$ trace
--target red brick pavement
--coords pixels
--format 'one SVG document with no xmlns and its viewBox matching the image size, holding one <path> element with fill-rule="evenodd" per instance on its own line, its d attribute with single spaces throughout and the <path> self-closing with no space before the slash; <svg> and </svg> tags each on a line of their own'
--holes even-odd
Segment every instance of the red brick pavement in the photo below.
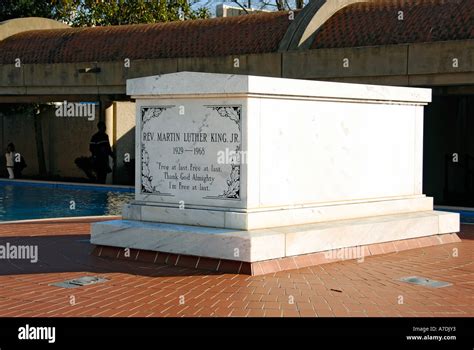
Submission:
<svg viewBox="0 0 474 350">
<path fill-rule="evenodd" d="M 473 291 L 474 287 L 474 226 L 462 226 L 461 242 L 415 249 L 367 258 L 361 263 L 351 260 L 259 276 L 220 274 L 177 267 L 102 258 L 90 255 L 93 248 L 88 242 L 89 221 L 77 219 L 72 222 L 56 221 L 32 223 L 0 225 L 0 244 L 38 245 L 40 259 L 36 264 L 23 260 L 0 260 L 0 316 L 148 316 L 152 317 L 173 316 L 265 316 L 269 317 L 290 316 L 429 316 L 446 317 L 474 315 Z M 49 284 L 85 275 L 95 275 L 110 279 L 106 283 L 66 290 Z M 435 289 L 398 282 L 400 277 L 413 275 L 421 276 L 452 283 L 450 287 Z"/>
</svg>

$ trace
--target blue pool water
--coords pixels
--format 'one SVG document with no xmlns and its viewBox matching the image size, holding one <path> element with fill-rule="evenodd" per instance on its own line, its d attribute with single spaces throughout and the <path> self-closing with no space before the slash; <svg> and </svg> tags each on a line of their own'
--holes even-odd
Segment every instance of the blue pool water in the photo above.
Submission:
<svg viewBox="0 0 474 350">
<path fill-rule="evenodd" d="M 72 185 L 48 183 L 20 182 L 0 181 L 0 221 L 79 216 L 112 215 L 121 215 L 123 204 L 132 201 L 134 196 L 132 188 L 100 187 L 85 185 Z M 74 201 L 75 209 L 71 209 L 72 200 Z"/>
</svg>

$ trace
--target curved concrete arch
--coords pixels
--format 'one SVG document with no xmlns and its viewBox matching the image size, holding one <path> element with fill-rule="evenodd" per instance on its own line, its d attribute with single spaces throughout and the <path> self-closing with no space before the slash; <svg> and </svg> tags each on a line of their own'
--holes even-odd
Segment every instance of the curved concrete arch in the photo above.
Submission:
<svg viewBox="0 0 474 350">
<path fill-rule="evenodd" d="M 289 27 L 279 46 L 279 52 L 294 50 L 308 49 L 311 45 L 317 31 L 327 20 L 344 7 L 357 3 L 365 2 L 369 2 L 372 0 L 312 0 L 309 4 L 305 6 L 301 12 Z"/>
<path fill-rule="evenodd" d="M 27 17 L 25 18 L 18 18 L 0 22 L 0 41 L 6 38 L 19 33 L 32 30 L 47 29 L 68 28 L 70 25 L 50 19 L 38 17 Z"/>
</svg>

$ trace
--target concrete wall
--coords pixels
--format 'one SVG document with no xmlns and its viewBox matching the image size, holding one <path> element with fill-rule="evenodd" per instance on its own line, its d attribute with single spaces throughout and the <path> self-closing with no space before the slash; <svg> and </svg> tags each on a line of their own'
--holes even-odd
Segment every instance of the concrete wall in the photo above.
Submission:
<svg viewBox="0 0 474 350">
<path fill-rule="evenodd" d="M 77 157 L 90 155 L 89 148 L 89 142 L 91 137 L 97 130 L 96 126 L 98 118 L 98 108 L 96 108 L 96 118 L 91 122 L 87 118 L 81 117 L 72 117 L 60 118 L 56 117 L 53 109 L 43 116 L 43 137 L 45 145 L 45 153 L 47 156 L 48 164 L 47 168 L 51 176 L 68 177 L 84 177 L 84 173 L 75 165 L 74 161 Z"/>
<path fill-rule="evenodd" d="M 77 157 L 90 156 L 89 147 L 90 138 L 97 130 L 96 125 L 99 119 L 99 108 L 96 104 L 96 114 L 95 119 L 90 121 L 83 117 L 64 117 L 60 118 L 55 115 L 55 107 L 51 106 L 45 111 L 39 115 L 41 121 L 46 168 L 49 177 L 72 178 L 86 178 L 85 174 L 75 165 L 74 161 Z M 116 162 L 113 176 L 108 176 L 108 183 L 129 184 L 134 184 L 134 178 L 135 102 L 115 102 L 105 110 L 105 120 L 110 141 L 116 155 Z M 7 143 L 14 142 L 17 151 L 23 155 L 28 166 L 22 173 L 27 177 L 39 177 L 39 169 L 35 129 L 33 116 L 15 113 L 16 114 L 7 113 L 6 109 L 0 103 L 0 143 L 2 150 L 2 156 L 0 160 L 0 176 L 6 177 L 4 153 Z M 129 160 L 126 154 L 130 155 Z"/>
<path fill-rule="evenodd" d="M 24 169 L 23 174 L 38 174 L 38 167 L 35 140 L 34 118 L 32 115 L 6 114 L 2 113 L 1 104 L 0 106 L 0 144 L 1 148 L 0 169 L 0 173 L 3 178 L 7 175 L 5 164 L 5 153 L 7 144 L 11 142 L 15 144 L 16 151 L 23 155 L 27 164 L 27 168 Z"/>
<path fill-rule="evenodd" d="M 135 102 L 114 102 L 113 107 L 113 119 L 114 131 L 108 136 L 112 135 L 111 139 L 116 157 L 113 182 L 117 184 L 134 184 L 135 140 Z"/>
<path fill-rule="evenodd" d="M 95 98 L 99 95 L 108 95 L 111 100 L 129 99 L 125 93 L 126 79 L 182 71 L 192 71 L 235 74 L 246 74 L 304 79 L 325 80 L 412 86 L 449 86 L 474 84 L 474 40 L 461 40 L 444 42 L 420 43 L 367 47 L 307 50 L 276 53 L 214 57 L 180 58 L 139 60 L 132 60 L 129 67 L 125 67 L 124 62 L 91 62 L 64 64 L 25 64 L 18 68 L 12 64 L 0 66 L 0 102 L 37 101 L 49 101 L 56 96 L 62 96 L 66 94 L 72 98 L 78 95 Z M 80 73 L 81 69 L 95 67 L 101 70 L 95 73 Z M 349 67 L 343 67 L 344 59 L 348 59 Z M 457 59 L 459 65 L 453 66 L 453 59 Z M 237 58 L 239 65 L 235 65 Z"/>
<path fill-rule="evenodd" d="M 282 76 L 292 78 L 328 80 L 396 85 L 418 86 L 474 84 L 474 40 L 463 40 L 459 41 L 405 44 L 382 46 L 350 48 L 323 49 L 287 52 L 282 54 Z M 344 66 L 344 59 L 348 60 L 348 65 Z M 457 59 L 457 67 L 453 63 L 453 59 Z"/>
<path fill-rule="evenodd" d="M 75 165 L 74 160 L 81 156 L 89 156 L 89 141 L 92 134 L 96 132 L 97 117 L 93 122 L 81 117 L 72 117 L 60 118 L 55 116 L 55 108 L 52 106 L 35 118 L 40 118 L 43 138 L 43 147 L 45 155 L 46 171 L 50 177 L 78 178 L 85 177 L 83 172 Z M 39 170 L 34 117 L 29 115 L 21 114 L 8 114 L 4 108 L 0 120 L 2 155 L 8 143 L 13 142 L 16 147 L 16 151 L 23 155 L 28 167 L 23 171 L 23 175 L 31 177 L 39 176 Z M 3 156 L 1 173 L 5 175 L 4 157 Z"/>
</svg>

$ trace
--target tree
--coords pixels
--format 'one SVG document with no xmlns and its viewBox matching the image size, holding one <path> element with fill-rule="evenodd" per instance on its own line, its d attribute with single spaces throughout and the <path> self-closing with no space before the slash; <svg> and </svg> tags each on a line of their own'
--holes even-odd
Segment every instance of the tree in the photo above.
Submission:
<svg viewBox="0 0 474 350">
<path fill-rule="evenodd" d="M 0 0 L 0 21 L 16 18 L 27 17 L 44 17 L 59 20 L 74 26 L 98 26 L 162 22 L 210 17 L 210 11 L 206 8 L 191 9 L 188 0 L 112 0 L 108 1 L 100 0 L 51 0 L 47 1 L 39 0 Z"/>
<path fill-rule="evenodd" d="M 50 1 L 32 0 L 0 0 L 0 22 L 3 21 L 16 18 L 31 17 L 43 17 L 52 18 L 53 6 Z"/>
<path fill-rule="evenodd" d="M 266 10 L 270 8 L 275 8 L 279 11 L 284 11 L 298 9 L 302 9 L 310 0 L 263 0 L 261 1 L 254 1 L 254 5 L 261 10 L 265 9 Z M 234 0 L 233 2 L 243 9 L 247 13 L 249 12 L 245 10 L 252 7 L 252 0 L 247 0 L 246 7 L 241 3 L 245 3 L 245 0 Z"/>
<path fill-rule="evenodd" d="M 280 11 L 285 10 L 285 4 L 284 0 L 275 0 L 276 5 L 278 10 Z"/>
<path fill-rule="evenodd" d="M 53 0 L 54 10 L 54 17 L 67 23 L 73 26 L 99 26 L 162 22 L 200 18 L 208 18 L 210 14 L 209 9 L 201 8 L 197 10 L 192 10 L 189 4 L 188 0 L 118 0 L 108 1 L 86 0 Z"/>
</svg>

